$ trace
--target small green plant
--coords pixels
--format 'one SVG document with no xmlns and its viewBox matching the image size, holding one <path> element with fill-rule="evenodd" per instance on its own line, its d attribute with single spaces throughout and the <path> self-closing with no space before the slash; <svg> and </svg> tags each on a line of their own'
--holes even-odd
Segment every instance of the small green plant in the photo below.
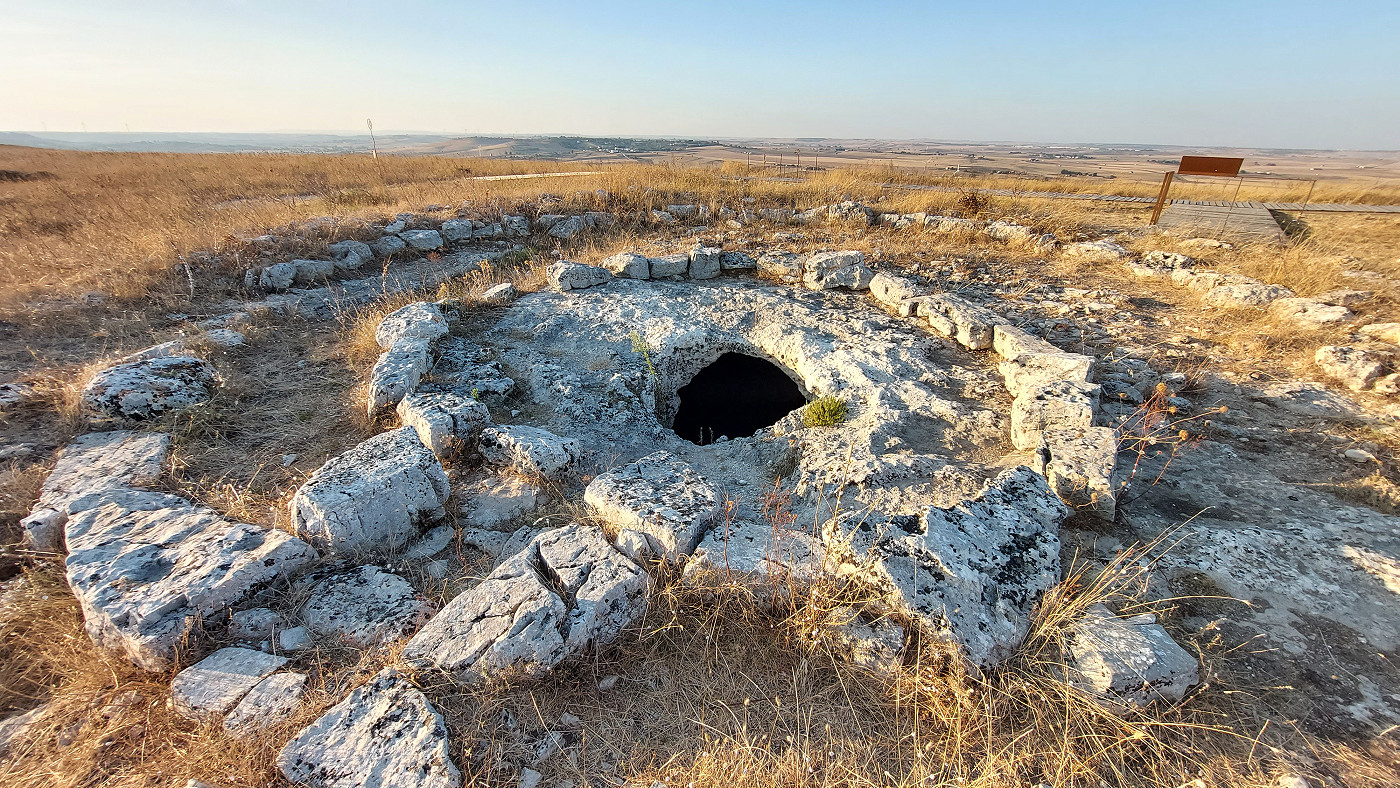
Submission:
<svg viewBox="0 0 1400 788">
<path fill-rule="evenodd" d="M 471 399 L 479 401 L 480 399 L 480 387 L 473 387 L 470 393 Z"/>
<path fill-rule="evenodd" d="M 629 335 L 631 340 L 633 352 L 641 355 L 648 372 L 655 378 L 659 378 L 659 375 L 654 367 L 650 358 L 649 347 L 644 337 L 638 331 L 634 330 Z"/>
<path fill-rule="evenodd" d="M 844 422 L 847 417 L 847 406 L 845 402 L 834 396 L 824 396 L 810 403 L 803 408 L 802 420 L 804 427 L 831 427 Z"/>
</svg>

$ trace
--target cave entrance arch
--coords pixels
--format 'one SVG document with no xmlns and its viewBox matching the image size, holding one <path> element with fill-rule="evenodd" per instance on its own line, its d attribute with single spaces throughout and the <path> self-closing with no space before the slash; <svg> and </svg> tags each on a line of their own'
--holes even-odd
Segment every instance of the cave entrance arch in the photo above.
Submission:
<svg viewBox="0 0 1400 788">
<path fill-rule="evenodd" d="M 807 403 L 797 384 L 778 366 L 768 360 L 734 352 L 727 352 L 699 371 L 688 383 L 677 391 L 679 402 L 672 428 L 678 436 L 698 445 L 707 445 L 723 437 L 732 438 L 749 437 Z"/>
</svg>

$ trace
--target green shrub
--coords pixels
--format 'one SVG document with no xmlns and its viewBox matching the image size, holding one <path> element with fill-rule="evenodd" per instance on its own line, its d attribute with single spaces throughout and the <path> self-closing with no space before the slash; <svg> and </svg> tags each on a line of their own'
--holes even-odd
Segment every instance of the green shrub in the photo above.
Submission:
<svg viewBox="0 0 1400 788">
<path fill-rule="evenodd" d="M 837 425 L 844 422 L 847 417 L 847 406 L 845 402 L 834 396 L 825 396 L 813 401 L 803 408 L 802 420 L 804 427 L 828 427 Z"/>
</svg>

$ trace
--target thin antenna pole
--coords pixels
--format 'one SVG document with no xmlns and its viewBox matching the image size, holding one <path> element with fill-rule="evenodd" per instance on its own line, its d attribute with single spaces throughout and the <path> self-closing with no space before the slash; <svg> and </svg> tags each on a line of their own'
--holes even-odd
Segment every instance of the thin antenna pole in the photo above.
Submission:
<svg viewBox="0 0 1400 788">
<path fill-rule="evenodd" d="M 377 160 L 377 142 L 373 130 L 372 119 L 367 118 L 366 121 L 372 143 L 372 158 Z"/>
</svg>

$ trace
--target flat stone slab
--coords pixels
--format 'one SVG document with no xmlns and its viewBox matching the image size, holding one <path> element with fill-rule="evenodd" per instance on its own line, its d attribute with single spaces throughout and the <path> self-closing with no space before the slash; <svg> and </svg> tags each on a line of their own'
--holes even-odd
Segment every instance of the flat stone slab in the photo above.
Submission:
<svg viewBox="0 0 1400 788">
<path fill-rule="evenodd" d="M 413 427 L 422 443 L 440 458 L 451 457 L 474 445 L 481 430 L 492 423 L 488 408 L 480 402 L 468 396 L 450 392 L 418 392 L 409 394 L 398 403 L 397 411 L 404 425 Z"/>
<path fill-rule="evenodd" d="M 382 318 L 376 329 L 375 338 L 380 347 L 386 350 L 402 339 L 420 339 L 433 341 L 447 334 L 449 330 L 445 319 L 437 305 L 429 302 L 415 302 L 392 312 Z"/>
<path fill-rule="evenodd" d="M 108 490 L 72 501 L 66 529 L 67 548 L 66 575 L 84 616 L 86 630 L 97 645 L 122 652 L 137 665 L 152 672 L 168 669 L 185 637 L 199 621 L 213 618 L 253 593 L 302 569 L 318 558 L 311 546 L 281 531 L 226 520 L 216 512 L 172 495 L 134 490 Z"/>
<path fill-rule="evenodd" d="M 396 405 L 407 396 L 417 390 L 420 381 L 431 369 L 431 341 L 419 338 L 403 338 L 398 340 L 387 350 L 379 356 L 371 370 L 367 400 L 367 413 L 372 419 L 385 409 Z"/>
<path fill-rule="evenodd" d="M 286 663 L 287 659 L 251 649 L 232 647 L 218 650 L 198 663 L 182 670 L 171 683 L 171 699 L 176 711 L 187 718 L 198 720 L 222 716 L 229 712 L 261 681 Z"/>
<path fill-rule="evenodd" d="M 432 611 L 431 605 L 418 597 L 411 585 L 402 578 L 373 566 L 361 566 L 346 572 L 337 573 L 319 581 L 312 590 L 310 598 L 303 609 L 303 618 L 309 628 L 318 635 L 336 637 L 358 647 L 370 647 L 408 636 L 426 620 Z"/>
<path fill-rule="evenodd" d="M 610 643 L 644 612 L 651 583 L 648 575 L 608 543 L 599 529 L 576 523 L 539 534 L 524 550 L 501 563 L 480 584 L 454 598 L 409 641 L 401 655 L 412 664 L 437 667 L 472 682 L 489 675 L 509 672 L 537 678 L 572 655 Z"/>
<path fill-rule="evenodd" d="M 1059 581 L 1059 525 L 1068 512 L 1039 475 L 1024 466 L 1003 472 L 978 496 L 948 508 L 930 507 L 921 515 L 882 517 L 853 512 L 827 523 L 822 536 L 832 557 L 842 564 L 839 571 L 862 579 L 882 594 L 885 606 L 907 612 L 929 630 L 956 644 L 972 663 L 986 668 L 1011 655 L 1028 633 L 1031 614 L 1046 590 Z"/>
<path fill-rule="evenodd" d="M 564 292 L 592 287 L 607 283 L 613 276 L 607 269 L 568 261 L 560 261 L 550 266 L 548 270 L 548 276 L 552 285 L 557 289 Z"/>
<path fill-rule="evenodd" d="M 660 451 L 646 456 L 634 462 L 595 477 L 586 487 L 584 499 L 599 515 L 620 529 L 645 534 L 654 554 L 672 560 L 694 551 L 704 531 L 721 513 L 721 500 L 716 490 L 687 464 L 668 452 Z"/>
<path fill-rule="evenodd" d="M 1072 506 L 1090 511 L 1110 523 L 1115 518 L 1117 486 L 1115 476 L 1118 438 L 1113 429 L 1108 427 L 1064 427 L 1046 428 L 1041 435 L 1041 444 L 1033 462 L 1033 468 L 1044 474 L 1051 488 L 1061 499 Z"/>
<path fill-rule="evenodd" d="M 290 782 L 328 788 L 461 788 L 461 774 L 450 758 L 448 732 L 440 714 L 410 682 L 393 669 L 384 669 L 365 685 L 357 689 L 296 736 L 279 753 L 276 766 Z"/>
<path fill-rule="evenodd" d="M 738 521 L 726 527 L 722 524 L 711 530 L 686 562 L 683 576 L 690 582 L 711 579 L 724 583 L 737 582 L 751 590 L 757 598 L 772 601 L 788 597 L 794 592 L 808 587 L 821 576 L 826 552 L 819 538 L 797 530 L 775 530 L 769 523 Z"/>
<path fill-rule="evenodd" d="M 1095 359 L 1090 356 L 1053 350 L 1053 352 L 1023 352 L 997 365 L 1006 387 L 1013 397 L 1020 397 L 1042 385 L 1062 381 L 1087 383 L 1094 367 Z"/>
<path fill-rule="evenodd" d="M 204 360 L 187 356 L 169 356 L 121 364 L 102 370 L 84 388 L 81 395 L 84 406 L 103 415 L 137 421 L 153 419 L 165 414 L 179 411 L 209 401 L 218 385 L 218 376 L 213 366 Z"/>
<path fill-rule="evenodd" d="M 227 733 L 238 736 L 254 735 L 261 729 L 275 725 L 290 717 L 297 707 L 304 691 L 307 675 L 293 672 L 272 674 L 256 684 L 243 698 L 234 709 L 225 716 L 223 726 Z"/>
<path fill-rule="evenodd" d="M 1032 387 L 1014 400 L 1011 411 L 1011 433 L 1013 446 L 1021 450 L 1033 450 L 1041 445 L 1043 433 L 1048 429 L 1063 427 L 1083 429 L 1091 426 L 1099 402 L 1100 386 L 1072 381 L 1055 381 Z"/>
<path fill-rule="evenodd" d="M 420 441 L 413 427 L 404 427 L 374 436 L 314 472 L 292 498 L 289 509 L 297 532 L 323 549 L 333 552 L 391 549 L 405 545 L 418 535 L 424 525 L 441 518 L 450 492 L 449 479 L 434 454 Z"/>
<path fill-rule="evenodd" d="M 998 323 L 1006 322 L 1004 318 L 985 308 L 971 303 L 960 297 L 948 294 L 939 294 L 922 298 L 917 309 L 917 315 L 928 319 L 930 327 L 942 335 L 953 339 L 969 350 L 980 350 L 992 347 L 995 327 Z"/>
<path fill-rule="evenodd" d="M 536 475 L 549 479 L 558 479 L 570 472 L 582 454 L 576 440 L 559 436 L 542 428 L 514 425 L 499 426 L 482 429 L 478 442 L 478 449 L 485 461 L 491 464 L 512 467 L 525 474 Z"/>
<path fill-rule="evenodd" d="M 1090 607 L 1084 619 L 1074 626 L 1069 643 L 1073 671 L 1072 682 L 1087 692 L 1144 707 L 1155 700 L 1180 701 L 1189 689 L 1199 683 L 1198 660 L 1179 645 L 1150 615 L 1119 619 L 1103 604 Z"/>
<path fill-rule="evenodd" d="M 514 532 L 513 522 L 522 515 L 532 512 L 547 500 L 547 495 L 537 486 L 519 478 L 499 476 L 491 476 L 467 486 L 462 492 L 464 522 L 475 528 L 498 530 L 504 528 Z"/>
</svg>

